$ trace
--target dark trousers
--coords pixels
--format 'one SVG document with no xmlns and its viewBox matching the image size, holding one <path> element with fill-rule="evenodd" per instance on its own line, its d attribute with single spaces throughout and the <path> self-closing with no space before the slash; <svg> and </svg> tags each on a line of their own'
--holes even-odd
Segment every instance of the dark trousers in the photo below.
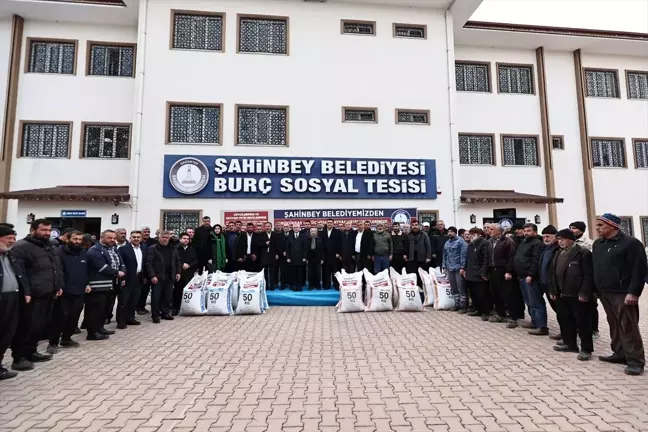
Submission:
<svg viewBox="0 0 648 432">
<path fill-rule="evenodd" d="M 142 286 L 139 274 L 132 283 L 121 288 L 118 295 L 118 302 L 116 318 L 118 324 L 125 325 L 135 320 L 135 311 L 141 298 Z"/>
<path fill-rule="evenodd" d="M 391 267 L 393 267 L 399 274 L 401 273 L 403 268 L 405 268 L 406 264 L 405 260 L 403 259 L 403 255 L 401 252 L 400 254 L 394 253 L 391 263 Z"/>
<path fill-rule="evenodd" d="M 591 325 L 592 332 L 598 332 L 599 330 L 599 321 L 598 304 L 598 300 L 595 296 L 591 296 L 594 298 L 587 303 L 590 305 L 590 309 Z"/>
<path fill-rule="evenodd" d="M 258 259 L 257 258 L 254 262 L 249 255 L 246 255 L 246 258 L 243 264 L 243 270 L 247 271 L 248 272 L 259 272 L 260 270 L 260 264 Z"/>
<path fill-rule="evenodd" d="M 305 265 L 289 265 L 288 270 L 290 275 L 289 280 L 289 285 L 291 289 L 299 289 L 301 290 L 304 286 L 302 282 L 305 272 Z"/>
<path fill-rule="evenodd" d="M 351 258 L 346 258 L 342 260 L 341 265 L 342 263 L 342 268 L 345 272 L 349 273 L 353 273 L 356 271 L 355 268 L 355 261 Z"/>
<path fill-rule="evenodd" d="M 482 314 L 482 315 L 490 313 L 493 307 L 493 302 L 488 281 L 483 281 L 477 282 L 465 281 L 472 299 L 472 304 L 474 309 Z"/>
<path fill-rule="evenodd" d="M 515 320 L 524 318 L 524 304 L 518 284 L 514 277 L 510 280 L 506 280 L 505 276 L 506 272 L 504 268 L 491 268 L 489 276 L 489 285 L 495 308 L 497 315 L 502 317 L 506 317 L 507 308 L 511 319 Z"/>
<path fill-rule="evenodd" d="M 610 331 L 612 351 L 619 356 L 626 357 L 627 365 L 645 367 L 645 356 L 644 349 L 639 327 L 639 309 L 638 305 L 625 305 L 625 293 L 600 293 L 600 299 L 606 313 Z"/>
<path fill-rule="evenodd" d="M 424 262 L 417 262 L 411 261 L 406 263 L 406 272 L 409 274 L 416 274 L 418 286 L 423 286 L 422 280 L 418 270 L 420 268 L 424 268 L 425 264 Z"/>
<path fill-rule="evenodd" d="M 322 266 L 322 275 L 323 289 L 330 289 L 332 282 L 335 289 L 339 289 L 339 283 L 334 276 L 336 272 L 340 271 L 340 260 L 334 257 L 330 258 L 325 258 L 324 264 Z M 309 263 L 309 273 L 310 271 L 310 261 Z M 309 281 L 313 279 L 309 276 Z"/>
<path fill-rule="evenodd" d="M 146 308 L 146 304 L 150 291 L 150 284 L 146 283 L 148 284 L 143 284 L 141 287 L 141 291 L 139 297 L 136 308 L 139 309 L 144 309 Z"/>
<path fill-rule="evenodd" d="M 230 257 L 227 262 L 225 266 L 225 272 L 228 273 L 232 273 L 239 270 L 238 264 L 239 264 L 237 260 L 233 257 Z"/>
<path fill-rule="evenodd" d="M 592 353 L 594 349 L 593 344 L 592 332 L 590 319 L 591 309 L 589 302 L 581 302 L 578 298 L 572 297 L 560 297 L 556 299 L 557 315 L 563 341 L 569 348 L 578 348 L 577 339 L 577 334 L 581 340 L 581 351 Z"/>
<path fill-rule="evenodd" d="M 167 278 L 159 279 L 158 283 L 151 286 L 151 314 L 153 318 L 158 318 L 161 316 L 165 316 L 169 315 L 169 310 L 171 303 L 172 293 L 174 285 L 173 277 L 169 276 Z"/>
<path fill-rule="evenodd" d="M 12 355 L 15 361 L 29 356 L 37 352 L 37 345 L 47 327 L 53 300 L 53 295 L 41 297 L 32 297 L 31 301 L 28 305 L 22 299 L 20 303 L 21 307 L 18 326 L 11 344 L 12 350 Z"/>
<path fill-rule="evenodd" d="M 548 285 L 540 283 L 543 291 L 545 295 L 545 297 L 551 308 L 554 312 L 557 312 L 556 301 L 552 299 L 548 292 Z"/>
<path fill-rule="evenodd" d="M 308 279 L 309 289 L 318 289 L 322 288 L 320 283 L 321 277 L 320 278 L 322 266 L 320 261 L 315 258 L 308 260 L 307 268 L 308 274 Z M 330 279 L 329 281 L 329 285 L 324 285 L 324 289 L 328 289 L 330 286 Z"/>
<path fill-rule="evenodd" d="M 277 264 L 271 264 L 263 267 L 264 274 L 267 284 L 267 289 L 275 289 L 279 284 L 278 280 L 279 276 L 279 268 Z"/>
<path fill-rule="evenodd" d="M 115 305 L 118 294 L 122 287 L 120 285 L 116 290 L 112 290 L 107 293 L 106 308 L 104 316 L 106 320 L 112 320 L 114 313 L 115 309 Z"/>
<path fill-rule="evenodd" d="M 61 340 L 70 341 L 78 324 L 79 319 L 84 306 L 84 295 L 64 295 L 53 300 L 53 307 L 52 316 L 49 327 L 50 327 L 49 342 L 50 345 L 58 346 Z"/>
<path fill-rule="evenodd" d="M 106 317 L 105 313 L 110 291 L 93 291 L 90 293 L 85 295 L 85 307 L 84 320 L 88 334 L 89 335 L 93 335 L 99 332 L 99 330 L 103 327 Z"/>
<path fill-rule="evenodd" d="M 286 258 L 284 257 L 285 258 L 281 258 L 280 269 L 280 288 L 284 289 L 283 288 L 290 285 L 291 276 L 290 267 L 288 263 L 286 262 Z"/>
<path fill-rule="evenodd" d="M 174 283 L 171 300 L 171 308 L 175 310 L 179 311 L 181 306 L 183 293 L 184 289 L 189 283 L 193 277 L 193 273 L 186 275 L 183 274 L 180 280 Z"/>
<path fill-rule="evenodd" d="M 12 292 L 8 293 L 0 293 L 0 368 L 2 368 L 2 362 L 4 355 L 11 344 L 15 334 L 19 319 L 19 305 L 21 296 L 19 292 Z"/>
</svg>

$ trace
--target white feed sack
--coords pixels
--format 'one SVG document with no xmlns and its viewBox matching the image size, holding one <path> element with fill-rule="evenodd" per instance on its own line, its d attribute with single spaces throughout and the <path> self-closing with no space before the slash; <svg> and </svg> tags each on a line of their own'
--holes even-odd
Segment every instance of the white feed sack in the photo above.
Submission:
<svg viewBox="0 0 648 432">
<path fill-rule="evenodd" d="M 229 315 L 233 314 L 232 301 L 232 294 L 233 278 L 223 278 L 213 277 L 210 284 L 206 284 L 206 293 L 207 315 Z"/>
<path fill-rule="evenodd" d="M 262 272 L 260 278 L 258 274 L 254 274 L 250 277 L 245 277 L 244 273 L 239 275 L 239 300 L 234 314 L 241 315 L 259 314 L 264 313 L 264 301 L 263 297 L 264 285 L 264 280 Z"/>
<path fill-rule="evenodd" d="M 366 286 L 367 294 L 366 311 L 370 312 L 389 311 L 393 310 L 393 305 L 392 301 L 393 295 L 393 289 L 388 270 L 384 270 L 376 275 L 372 275 L 366 268 L 363 272 L 367 287 Z"/>
<path fill-rule="evenodd" d="M 183 294 L 180 312 L 181 315 L 190 315 L 188 316 L 204 315 L 206 312 L 204 290 L 203 292 L 204 285 L 207 275 L 195 275 L 183 290 Z"/>
<path fill-rule="evenodd" d="M 217 271 L 213 274 L 216 279 L 222 280 L 232 280 L 231 289 L 231 297 L 232 309 L 235 310 L 237 306 L 238 302 L 239 282 L 239 272 L 227 273 L 221 271 Z"/>
<path fill-rule="evenodd" d="M 365 310 L 365 306 L 362 299 L 362 272 L 358 272 L 350 274 L 337 272 L 335 276 L 339 283 L 340 287 L 340 299 L 337 305 L 337 311 L 341 313 L 350 312 L 361 312 Z"/>
<path fill-rule="evenodd" d="M 430 273 L 434 270 L 426 271 L 419 267 L 418 271 L 422 281 L 423 286 L 424 298 L 423 306 L 427 307 L 429 306 L 433 306 L 435 301 L 434 289 L 434 285 L 432 281 L 432 277 Z"/>
<path fill-rule="evenodd" d="M 435 297 L 434 309 L 441 310 L 446 310 L 454 308 L 455 306 L 454 298 L 451 292 L 451 289 L 449 281 L 446 275 L 438 268 L 430 269 L 430 274 L 434 288 L 434 299 Z"/>
<path fill-rule="evenodd" d="M 390 267 L 389 272 L 390 277 L 392 284 L 393 290 L 393 294 L 392 303 L 394 308 L 397 308 L 398 304 L 398 295 L 399 295 L 397 286 L 397 282 L 398 278 L 401 275 L 392 267 Z M 403 269 L 403 274 L 405 273 L 405 269 Z"/>
<path fill-rule="evenodd" d="M 258 280 L 261 288 L 262 304 L 262 308 L 264 311 L 270 309 L 267 297 L 266 283 L 264 273 L 264 271 L 256 272 L 239 271 L 236 275 L 240 286 L 241 281 L 247 278 L 249 280 L 250 278 Z"/>
<path fill-rule="evenodd" d="M 417 283 L 417 276 L 414 274 L 406 274 L 404 275 L 400 275 L 397 280 L 397 289 L 399 294 L 399 298 L 397 310 L 402 311 L 419 312 L 423 311 L 423 306 L 421 300 Z"/>
</svg>

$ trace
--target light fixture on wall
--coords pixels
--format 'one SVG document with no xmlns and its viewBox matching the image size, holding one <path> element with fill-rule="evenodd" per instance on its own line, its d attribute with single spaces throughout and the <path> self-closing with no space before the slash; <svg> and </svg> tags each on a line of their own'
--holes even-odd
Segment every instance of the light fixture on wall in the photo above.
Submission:
<svg viewBox="0 0 648 432">
<path fill-rule="evenodd" d="M 31 224 L 36 218 L 36 217 L 33 213 L 29 213 L 26 218 L 26 220 L 27 224 Z"/>
<path fill-rule="evenodd" d="M 470 217 L 470 223 L 472 224 L 476 224 L 476 216 L 475 214 L 471 214 Z"/>
<path fill-rule="evenodd" d="M 119 215 L 115 213 L 111 217 L 111 224 L 115 225 L 119 223 Z"/>
<path fill-rule="evenodd" d="M 535 224 L 540 224 L 541 222 L 541 217 L 539 215 L 535 215 Z"/>
</svg>

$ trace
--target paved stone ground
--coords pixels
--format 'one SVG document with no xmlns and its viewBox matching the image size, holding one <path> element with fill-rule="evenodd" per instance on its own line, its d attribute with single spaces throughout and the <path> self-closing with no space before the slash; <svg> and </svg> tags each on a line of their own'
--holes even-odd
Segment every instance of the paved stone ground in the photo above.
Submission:
<svg viewBox="0 0 648 432">
<path fill-rule="evenodd" d="M 106 342 L 83 342 L 82 348 L 58 354 L 55 359 L 0 385 L 0 431 L 285 431 L 648 431 L 648 376 L 625 377 L 621 366 L 577 361 L 574 354 L 554 353 L 550 339 L 528 336 L 523 329 L 509 330 L 503 326 L 448 312 L 336 314 L 333 308 L 274 307 L 264 316 L 186 317 L 154 326 L 147 318 L 144 325 L 121 331 Z M 601 307 L 603 337 L 596 344 L 596 354 L 608 354 L 607 324 Z M 642 332 L 648 335 L 647 302 L 642 303 Z"/>
</svg>

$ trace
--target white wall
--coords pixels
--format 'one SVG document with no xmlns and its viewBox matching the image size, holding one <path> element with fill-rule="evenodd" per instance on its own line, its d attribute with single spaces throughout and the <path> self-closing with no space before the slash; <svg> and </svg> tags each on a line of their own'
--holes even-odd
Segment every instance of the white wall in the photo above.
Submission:
<svg viewBox="0 0 648 432">
<path fill-rule="evenodd" d="M 0 105 L 2 108 L 2 113 L 0 116 L 0 153 L 1 155 L 4 144 L 4 139 L 2 131 L 4 130 L 4 108 L 6 103 L 8 84 L 8 77 L 11 48 L 11 41 L 12 21 L 8 18 L 0 19 Z"/>
<path fill-rule="evenodd" d="M 615 56 L 604 56 L 585 53 L 583 57 L 583 67 L 613 69 L 617 69 L 619 77 L 620 99 L 595 98 L 586 98 L 589 134 L 593 137 L 616 137 L 625 139 L 625 147 L 628 168 L 593 168 L 593 175 L 597 215 L 609 212 L 622 216 L 632 216 L 635 236 L 642 239 L 641 231 L 640 216 L 648 216 L 648 169 L 636 169 L 632 138 L 648 139 L 648 101 L 628 99 L 625 71 L 630 70 L 648 71 L 648 57 L 638 58 Z"/>
<path fill-rule="evenodd" d="M 141 183 L 138 224 L 159 219 L 163 180 L 162 162 L 164 154 L 344 157 L 415 157 L 437 159 L 437 182 L 444 192 L 437 201 L 411 200 L 264 200 L 248 199 L 228 200 L 162 199 L 162 209 L 204 209 L 207 214 L 218 214 L 223 210 L 315 208 L 415 207 L 440 210 L 440 216 L 449 222 L 452 218 L 449 125 L 444 19 L 443 11 L 389 8 L 323 3 L 250 1 L 242 2 L 183 1 L 150 2 L 147 47 Z M 165 145 L 166 101 L 223 103 L 223 145 L 219 147 Z M 234 145 L 234 107 L 236 103 L 283 105 L 290 106 L 289 131 L 290 146 L 285 148 L 239 147 Z M 226 13 L 226 53 L 217 53 L 169 50 L 170 12 L 172 8 L 188 10 L 206 10 Z M 290 21 L 290 56 L 236 54 L 237 13 L 289 16 Z M 342 124 L 341 106 L 376 106 L 379 110 L 379 124 Z M 431 109 L 431 126 L 395 125 L 395 108 Z M 358 19 L 378 22 L 376 37 L 340 35 L 340 19 Z M 394 39 L 391 35 L 393 22 L 427 24 L 428 40 Z"/>
<path fill-rule="evenodd" d="M 483 218 L 493 218 L 493 209 L 499 209 L 516 208 L 516 214 L 517 218 L 524 218 L 528 222 L 535 223 L 535 215 L 540 216 L 541 223 L 537 225 L 539 232 L 549 224 L 547 206 L 542 204 L 512 204 L 502 203 L 500 204 L 463 204 L 460 208 L 460 219 L 457 224 L 457 228 L 464 228 L 468 229 L 474 226 L 483 227 Z M 476 217 L 476 224 L 470 224 L 470 216 L 474 214 Z"/>
</svg>

